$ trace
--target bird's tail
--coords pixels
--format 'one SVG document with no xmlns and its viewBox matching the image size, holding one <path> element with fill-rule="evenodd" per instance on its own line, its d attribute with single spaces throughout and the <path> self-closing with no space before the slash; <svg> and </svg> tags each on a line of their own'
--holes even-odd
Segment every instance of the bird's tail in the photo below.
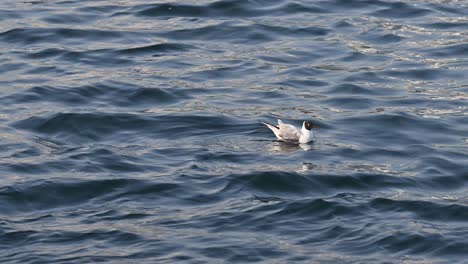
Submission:
<svg viewBox="0 0 468 264">
<path fill-rule="evenodd" d="M 278 139 L 282 138 L 279 136 L 279 127 L 273 125 L 265 122 L 260 122 L 266 126 L 271 130 L 272 130 L 272 131 Z"/>
<path fill-rule="evenodd" d="M 279 128 L 279 127 L 273 125 L 265 122 L 260 122 L 263 124 L 273 131 L 276 130 L 280 129 Z"/>
</svg>

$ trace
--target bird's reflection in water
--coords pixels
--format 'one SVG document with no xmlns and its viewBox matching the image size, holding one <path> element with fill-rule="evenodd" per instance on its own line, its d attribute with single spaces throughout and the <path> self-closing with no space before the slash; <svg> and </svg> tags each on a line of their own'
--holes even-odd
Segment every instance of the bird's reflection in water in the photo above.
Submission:
<svg viewBox="0 0 468 264">
<path fill-rule="evenodd" d="M 307 172 L 315 170 L 319 167 L 318 166 L 311 163 L 302 163 L 302 165 L 300 169 L 296 171 L 299 173 L 303 172 Z"/>
<path fill-rule="evenodd" d="M 310 144 L 302 144 L 292 143 L 280 141 L 275 141 L 270 143 L 268 147 L 271 152 L 280 153 L 290 153 L 295 152 L 300 150 L 305 151 L 313 150 L 314 149 L 312 145 Z"/>
</svg>

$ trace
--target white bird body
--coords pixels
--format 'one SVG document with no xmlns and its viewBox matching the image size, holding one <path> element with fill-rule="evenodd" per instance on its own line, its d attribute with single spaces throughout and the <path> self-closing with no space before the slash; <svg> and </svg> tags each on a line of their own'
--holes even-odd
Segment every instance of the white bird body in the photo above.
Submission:
<svg viewBox="0 0 468 264">
<path fill-rule="evenodd" d="M 304 121 L 301 129 L 293 125 L 284 123 L 278 118 L 278 126 L 277 126 L 263 122 L 262 123 L 267 126 L 271 130 L 272 130 L 276 137 L 280 140 L 287 142 L 293 142 L 303 144 L 308 143 L 313 140 L 314 137 L 312 129 L 315 126 L 309 121 Z"/>
</svg>

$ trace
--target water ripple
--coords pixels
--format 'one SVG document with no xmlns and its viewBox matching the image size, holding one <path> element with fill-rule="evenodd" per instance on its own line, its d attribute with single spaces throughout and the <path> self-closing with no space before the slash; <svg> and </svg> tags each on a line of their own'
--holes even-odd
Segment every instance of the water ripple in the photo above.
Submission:
<svg viewBox="0 0 468 264">
<path fill-rule="evenodd" d="M 467 42 L 467 5 L 462 1 L 412 1 L 362 0 L 311 1 L 222 0 L 149 2 L 141 0 L 115 1 L 1 1 L 0 7 L 0 204 L 0 263 L 78 263 L 95 262 L 188 263 L 235 262 L 290 263 L 465 263 L 467 238 L 468 129 Z M 276 141 L 273 133 L 260 122 L 275 122 L 279 118 L 298 127 L 307 119 L 321 126 L 314 130 L 315 141 L 307 146 Z"/>
</svg>

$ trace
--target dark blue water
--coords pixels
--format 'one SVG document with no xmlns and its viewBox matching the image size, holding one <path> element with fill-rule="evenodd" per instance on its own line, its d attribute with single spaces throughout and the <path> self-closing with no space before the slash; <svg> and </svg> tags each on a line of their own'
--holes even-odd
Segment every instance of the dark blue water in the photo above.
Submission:
<svg viewBox="0 0 468 264">
<path fill-rule="evenodd" d="M 464 1 L 419 0 L 415 1 L 366 0 L 304 1 L 283 0 L 129 1 L 6 1 L 0 2 L 0 263 L 237 263 L 466 263 L 468 248 L 468 3 Z M 304 147 L 274 141 L 274 136 L 260 121 L 274 122 L 279 118 L 299 126 L 306 118 L 320 125 L 315 143 Z"/>
</svg>

